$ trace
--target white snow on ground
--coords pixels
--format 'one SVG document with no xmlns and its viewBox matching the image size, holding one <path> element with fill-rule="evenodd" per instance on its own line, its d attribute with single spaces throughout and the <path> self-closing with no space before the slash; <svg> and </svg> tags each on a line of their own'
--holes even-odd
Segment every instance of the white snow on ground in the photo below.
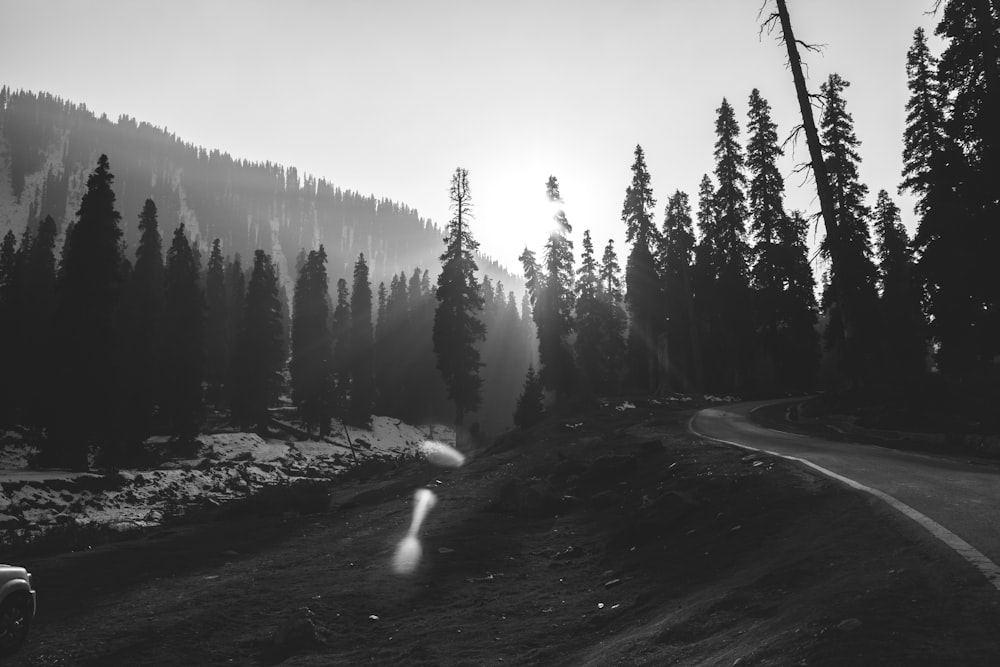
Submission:
<svg viewBox="0 0 1000 667">
<path fill-rule="evenodd" d="M 156 525 L 166 516 L 179 514 L 188 508 L 218 504 L 250 494 L 266 486 L 304 479 L 331 479 L 354 464 L 342 425 L 326 441 L 265 438 L 249 433 L 215 433 L 198 436 L 200 446 L 195 454 L 166 461 L 155 470 L 122 470 L 117 476 L 75 473 L 63 470 L 32 470 L 27 465 L 33 449 L 13 433 L 4 434 L 0 448 L 0 540 L 6 531 L 39 533 L 53 526 L 72 524 L 105 524 L 123 528 Z M 455 444 L 454 430 L 446 426 L 416 427 L 388 417 L 374 416 L 371 429 L 348 429 L 359 461 L 417 455 L 421 444 L 433 433 L 433 440 Z M 170 449 L 164 438 L 155 437 L 149 443 Z"/>
</svg>

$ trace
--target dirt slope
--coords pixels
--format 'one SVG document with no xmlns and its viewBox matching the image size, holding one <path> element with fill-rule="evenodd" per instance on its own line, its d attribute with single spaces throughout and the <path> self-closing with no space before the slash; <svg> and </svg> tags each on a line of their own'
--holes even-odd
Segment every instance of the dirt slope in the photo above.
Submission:
<svg viewBox="0 0 1000 667">
<path fill-rule="evenodd" d="M 684 430 L 689 410 L 634 401 L 635 409 L 617 410 L 614 404 L 551 420 L 520 438 L 507 440 L 454 472 L 417 463 L 378 473 L 366 481 L 344 480 L 331 487 L 329 508 L 309 515 L 280 515 L 259 504 L 253 513 L 218 512 L 196 523 L 131 542 L 32 562 L 41 605 L 30 643 L 12 664 L 35 665 L 362 665 L 591 665 L 680 664 L 759 665 L 816 664 L 995 665 L 1000 657 L 1000 597 L 976 572 L 879 504 L 788 464 L 698 440 Z M 395 546 L 409 525 L 413 491 L 427 486 L 439 496 L 422 532 L 424 557 L 415 575 L 400 578 L 389 567 Z"/>
</svg>

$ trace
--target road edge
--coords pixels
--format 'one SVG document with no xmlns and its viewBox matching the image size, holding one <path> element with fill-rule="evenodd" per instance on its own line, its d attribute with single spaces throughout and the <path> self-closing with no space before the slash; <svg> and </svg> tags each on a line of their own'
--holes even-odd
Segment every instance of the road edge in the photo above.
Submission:
<svg viewBox="0 0 1000 667">
<path fill-rule="evenodd" d="M 698 437 L 751 451 L 759 452 L 796 462 L 814 470 L 853 489 L 868 493 L 917 523 L 975 567 L 1000 592 L 1000 566 L 963 539 L 937 522 L 892 496 L 882 491 L 865 485 L 827 469 L 803 458 L 784 454 L 711 436 L 698 432 L 694 427 L 694 420 L 703 410 L 699 410 L 688 419 L 687 428 L 690 433 Z"/>
</svg>

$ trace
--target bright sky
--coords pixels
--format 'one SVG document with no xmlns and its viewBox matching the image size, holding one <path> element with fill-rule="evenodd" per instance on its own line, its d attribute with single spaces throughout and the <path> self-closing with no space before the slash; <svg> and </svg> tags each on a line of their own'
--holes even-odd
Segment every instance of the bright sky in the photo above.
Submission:
<svg viewBox="0 0 1000 667">
<path fill-rule="evenodd" d="M 517 256 L 525 245 L 541 251 L 551 215 L 544 203 L 545 181 L 551 173 L 558 178 L 578 249 L 583 229 L 591 229 L 599 251 L 611 236 L 624 256 L 621 209 L 637 142 L 645 148 L 660 224 L 668 196 L 678 188 L 688 192 L 694 205 L 701 174 L 713 171 L 714 119 L 723 96 L 734 105 L 745 136 L 747 98 L 755 86 L 771 104 L 783 138 L 799 120 L 783 46 L 758 31 L 761 0 L 175 0 L 166 3 L 131 0 L 0 0 L 0 84 L 54 94 L 115 118 L 123 113 L 168 129 L 186 141 L 252 160 L 277 162 L 329 180 L 341 187 L 402 201 L 442 225 L 447 221 L 449 177 L 457 166 L 467 167 L 476 216 L 473 231 L 485 252 L 518 271 Z M 827 45 L 824 54 L 807 54 L 812 91 L 833 71 L 852 82 L 845 95 L 861 145 L 861 177 L 874 195 L 882 187 L 897 196 L 906 100 L 905 55 L 917 25 L 934 32 L 933 0 L 787 0 L 797 38 Z M 819 203 L 792 168 L 808 155 L 803 141 L 784 161 L 789 206 L 817 211 Z M 896 197 L 912 231 L 912 201 Z"/>
</svg>

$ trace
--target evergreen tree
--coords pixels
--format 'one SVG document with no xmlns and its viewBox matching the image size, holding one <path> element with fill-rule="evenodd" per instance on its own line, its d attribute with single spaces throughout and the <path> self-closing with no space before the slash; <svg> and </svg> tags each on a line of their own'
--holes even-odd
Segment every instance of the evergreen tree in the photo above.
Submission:
<svg viewBox="0 0 1000 667">
<path fill-rule="evenodd" d="M 218 408 L 221 404 L 223 388 L 225 383 L 229 360 L 228 303 L 225 279 L 225 261 L 222 254 L 220 239 L 214 239 L 208 265 L 205 290 L 207 306 L 205 351 L 207 391 L 207 401 Z"/>
<path fill-rule="evenodd" d="M 38 223 L 37 234 L 27 247 L 27 255 L 21 270 L 23 274 L 18 291 L 21 296 L 17 319 L 13 324 L 21 330 L 19 349 L 20 364 L 12 364 L 12 372 L 21 367 L 21 389 L 22 423 L 34 426 L 42 426 L 47 416 L 48 395 L 52 381 L 52 317 L 55 305 L 56 260 L 54 252 L 57 229 L 56 223 L 49 214 Z"/>
<path fill-rule="evenodd" d="M 925 330 L 921 305 L 921 295 L 913 274 L 913 264 L 908 235 L 900 220 L 900 211 L 884 189 L 878 192 L 874 213 L 874 227 L 878 247 L 880 295 L 879 301 L 881 350 L 879 357 L 883 374 L 889 384 L 899 387 L 909 387 L 923 373 L 927 351 L 923 335 Z"/>
<path fill-rule="evenodd" d="M 583 250 L 576 288 L 577 292 L 575 315 L 575 328 L 577 335 L 574 346 L 579 366 L 583 391 L 595 393 L 614 393 L 617 388 L 617 380 L 622 354 L 621 319 L 618 315 L 619 307 L 613 298 L 601 289 L 601 281 L 590 232 L 586 230 L 583 237 Z"/>
<path fill-rule="evenodd" d="M 350 341 L 351 319 L 351 308 L 350 295 L 345 278 L 339 278 L 337 284 L 337 300 L 332 322 L 332 337 L 333 341 L 332 368 L 335 380 L 332 402 L 332 410 L 334 415 L 342 419 L 346 418 L 350 385 L 351 346 Z"/>
<path fill-rule="evenodd" d="M 1000 201 L 995 184 L 1000 162 L 1000 139 L 995 120 L 1000 110 L 1000 43 L 996 3 L 989 0 L 950 0 L 946 5 L 936 32 L 948 41 L 939 63 L 930 55 L 923 32 L 917 31 L 906 62 L 910 95 L 905 135 L 903 186 L 916 194 L 920 220 L 914 243 L 919 253 L 917 272 L 926 292 L 930 320 L 929 331 L 937 347 L 936 359 L 940 368 L 955 384 L 966 385 L 988 368 L 1000 349 L 1000 289 L 991 249 L 996 248 Z M 979 389 L 977 381 L 969 390 Z"/>
<path fill-rule="evenodd" d="M 621 269 L 614 246 L 614 240 L 610 238 L 603 251 L 599 274 L 600 278 L 600 289 L 614 301 L 621 301 L 623 297 L 621 290 Z"/>
<path fill-rule="evenodd" d="M 721 343 L 714 352 L 719 355 L 723 374 L 718 390 L 729 392 L 745 391 L 749 388 L 752 375 L 753 341 L 753 327 L 749 278 L 750 253 L 746 238 L 747 207 L 744 189 L 747 183 L 745 172 L 745 159 L 738 141 L 739 129 L 732 106 L 723 98 L 716 120 L 715 173 L 718 186 L 715 192 L 716 233 L 705 240 L 711 245 L 715 259 L 721 322 L 719 330 Z"/>
<path fill-rule="evenodd" d="M 759 360 L 756 371 L 758 389 L 800 393 L 812 390 L 818 369 L 818 338 L 815 328 L 817 307 L 814 294 L 815 284 L 808 262 L 804 220 L 799 217 L 791 219 L 784 209 L 784 182 L 776 163 L 783 152 L 777 142 L 776 126 L 771 119 L 770 106 L 754 88 L 749 100 L 749 137 L 747 151 L 747 165 L 751 176 L 749 194 L 751 227 L 756 241 L 753 252 L 755 259 L 751 274 L 753 288 Z"/>
<path fill-rule="evenodd" d="M 233 390 L 235 382 L 234 369 L 234 359 L 236 354 L 237 340 L 242 325 L 246 303 L 246 276 L 243 270 L 240 254 L 236 252 L 231 261 L 227 262 L 225 279 L 227 310 L 227 346 L 228 350 L 226 380 L 223 394 L 225 402 L 231 409 L 234 401 Z"/>
<path fill-rule="evenodd" d="M 321 244 L 318 251 L 310 251 L 303 266 L 299 269 L 293 297 L 292 350 L 290 366 L 292 398 L 307 429 L 315 425 L 322 436 L 328 432 L 330 419 L 333 413 L 334 384 L 335 380 L 330 333 L 328 329 L 329 314 L 328 309 L 329 300 L 328 279 L 326 270 L 327 256 L 324 248 Z"/>
<path fill-rule="evenodd" d="M 726 369 L 718 351 L 724 344 L 724 326 L 719 278 L 720 274 L 720 260 L 713 240 L 719 236 L 719 228 L 715 188 L 709 176 L 704 174 L 699 186 L 697 218 L 700 237 L 695 249 L 695 260 L 692 269 L 692 285 L 698 335 L 695 337 L 702 341 L 704 383 L 703 388 L 715 391 L 723 390 Z"/>
<path fill-rule="evenodd" d="M 524 384 L 523 392 L 517 400 L 515 412 L 513 418 L 515 424 L 518 428 L 526 429 L 540 422 L 544 416 L 543 397 L 543 387 L 540 377 L 536 375 L 533 365 L 529 365 Z"/>
<path fill-rule="evenodd" d="M 525 279 L 525 294 L 529 299 L 530 303 L 534 305 L 546 280 L 544 273 L 536 258 L 536 254 L 526 247 L 518 258 L 521 263 Z"/>
<path fill-rule="evenodd" d="M 375 389 L 374 342 L 372 316 L 372 295 L 368 265 L 362 253 L 354 266 L 354 277 L 351 295 L 350 360 L 351 387 L 348 410 L 346 417 L 347 422 L 355 426 L 368 427 L 371 423 L 371 418 L 374 407 Z"/>
<path fill-rule="evenodd" d="M 269 408 L 277 400 L 281 385 L 280 373 L 284 365 L 282 350 L 282 327 L 276 270 L 269 255 L 258 249 L 254 255 L 254 262 L 247 290 L 241 325 L 236 340 L 232 374 L 232 419 L 242 428 L 256 427 L 265 433 L 270 421 Z"/>
<path fill-rule="evenodd" d="M 628 334 L 625 383 L 630 389 L 647 392 L 657 389 L 660 379 L 658 370 L 661 364 L 662 304 L 660 282 L 650 245 L 658 243 L 657 230 L 652 220 L 653 208 L 655 204 L 642 148 L 636 145 L 632 184 L 627 187 L 621 218 L 626 227 L 626 240 L 633 244 L 626 267 L 626 289 L 625 300 L 629 313 L 630 325 Z"/>
<path fill-rule="evenodd" d="M 129 445 L 137 445 L 153 433 L 153 424 L 160 376 L 159 355 L 164 293 L 164 271 L 162 245 L 155 203 L 147 198 L 139 217 L 139 238 L 134 267 L 129 277 L 125 295 L 125 338 L 124 345 L 127 399 L 125 418 L 126 437 Z"/>
<path fill-rule="evenodd" d="M 0 322 L 6 323 L 0 329 L 0 349 L 9 358 L 17 349 L 15 328 L 10 324 L 16 321 L 14 299 L 14 276 L 17 247 L 16 235 L 8 229 L 0 246 Z M 0 382 L 0 426 L 8 426 L 14 423 L 14 408 L 18 393 L 16 382 Z"/>
<path fill-rule="evenodd" d="M 575 370 L 573 356 L 569 341 L 572 329 L 573 293 L 573 259 L 572 242 L 565 236 L 572 230 L 561 207 L 553 217 L 556 224 L 548 239 L 545 249 L 545 272 L 533 277 L 540 282 L 533 314 L 537 330 L 541 368 L 539 376 L 544 387 L 553 391 L 560 397 L 569 396 L 575 385 Z M 557 179 L 551 175 L 546 184 L 546 196 L 551 203 L 558 205 L 562 203 Z"/>
<path fill-rule="evenodd" d="M 438 366 L 447 388 L 449 398 L 455 402 L 455 423 L 457 428 L 463 425 L 465 415 L 478 409 L 481 402 L 480 358 L 477 343 L 485 339 L 486 329 L 479 316 L 484 306 L 476 276 L 477 267 L 473 254 L 479 248 L 469 229 L 472 208 L 467 169 L 457 168 L 452 177 L 450 189 L 450 205 L 453 215 L 446 228 L 446 251 L 440 256 L 442 270 L 438 277 L 436 298 L 438 302 L 433 325 L 433 344 Z"/>
<path fill-rule="evenodd" d="M 106 155 L 100 155 L 96 169 L 90 175 L 60 267 L 54 323 L 56 342 L 53 349 L 59 357 L 54 367 L 60 370 L 54 379 L 54 409 L 49 431 L 50 439 L 45 452 L 46 460 L 80 469 L 88 469 L 88 450 L 91 445 L 103 446 L 109 453 L 121 444 L 121 370 L 118 365 L 119 342 L 115 327 L 122 286 L 122 269 L 120 215 L 115 208 L 115 195 L 111 187 L 114 179 Z"/>
<path fill-rule="evenodd" d="M 824 303 L 830 318 L 824 336 L 828 347 L 839 352 L 843 360 L 841 369 L 850 383 L 864 382 L 873 368 L 875 348 L 874 341 L 877 319 L 876 269 L 872 259 L 871 239 L 867 221 L 870 212 L 864 202 L 868 189 L 859 181 L 858 166 L 860 159 L 857 149 L 860 144 L 854 133 L 852 116 L 847 112 L 843 92 L 849 84 L 835 73 L 820 88 L 827 102 L 821 119 L 821 131 L 826 169 L 832 193 L 840 246 L 840 261 L 832 266 L 830 289 L 825 292 Z M 855 330 L 848 331 L 837 300 L 843 294 L 852 301 Z M 821 246 L 825 255 L 830 258 L 831 248 L 828 237 Z"/>
<path fill-rule="evenodd" d="M 663 225 L 657 254 L 660 274 L 663 281 L 664 308 L 667 315 L 664 325 L 666 342 L 666 385 L 673 391 L 691 392 L 703 386 L 700 352 L 700 341 L 697 334 L 694 307 L 692 279 L 692 266 L 694 258 L 695 239 L 693 231 L 691 210 L 687 193 L 678 190 L 669 198 L 665 209 Z"/>
<path fill-rule="evenodd" d="M 182 223 L 175 229 L 171 246 L 167 252 L 164 273 L 164 301 L 163 334 L 161 342 L 160 389 L 160 406 L 164 424 L 172 435 L 184 441 L 192 440 L 197 434 L 203 417 L 202 381 L 204 372 L 203 346 L 204 342 L 204 298 L 199 285 L 199 272 L 194 253 L 186 235 L 186 226 Z"/>
<path fill-rule="evenodd" d="M 785 277 L 785 285 L 779 300 L 775 300 L 775 310 L 780 316 L 769 331 L 778 339 L 770 346 L 775 352 L 773 360 L 778 387 L 787 393 L 801 394 L 813 391 L 817 382 L 820 360 L 820 338 L 817 326 L 819 307 L 816 300 L 816 282 L 809 260 L 807 238 L 809 222 L 798 210 L 783 218 L 778 234 L 780 249 L 774 260 L 775 270 Z M 762 340 L 762 346 L 768 347 L 767 342 Z"/>
</svg>

